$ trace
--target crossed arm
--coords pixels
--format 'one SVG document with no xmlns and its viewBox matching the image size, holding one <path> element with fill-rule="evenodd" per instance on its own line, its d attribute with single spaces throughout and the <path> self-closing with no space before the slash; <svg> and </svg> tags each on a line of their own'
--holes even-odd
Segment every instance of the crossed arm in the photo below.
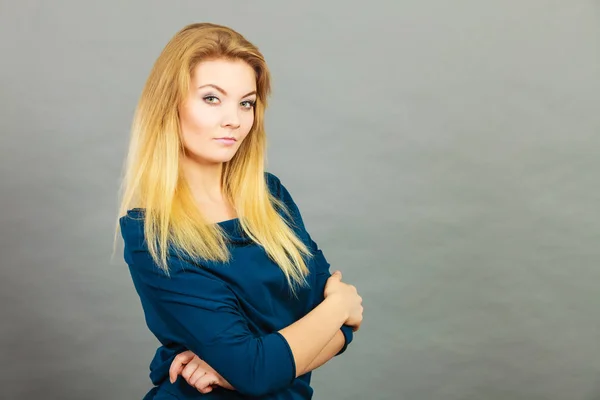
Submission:
<svg viewBox="0 0 600 400">
<path fill-rule="evenodd" d="M 207 363 L 192 352 L 188 350 L 177 355 L 174 359 L 170 367 L 169 376 L 171 383 L 175 382 L 178 375 L 181 375 L 189 385 L 195 388 L 202 393 L 208 393 L 212 391 L 214 387 L 219 386 L 229 390 L 237 390 Z M 323 365 L 340 353 L 345 344 L 346 340 L 340 329 L 335 335 L 317 356 L 307 367 L 305 373 L 316 369 Z"/>
<path fill-rule="evenodd" d="M 176 380 L 178 375 L 181 375 L 189 385 L 195 388 L 202 393 L 208 393 L 212 391 L 214 387 L 219 386 L 231 390 L 237 390 L 215 370 L 203 360 L 199 358 L 196 354 L 188 350 L 177 355 L 170 366 L 169 375 L 172 384 Z M 349 327 L 345 327 L 337 331 L 334 336 L 308 365 L 304 371 L 296 373 L 299 375 L 312 371 L 323 365 L 342 352 L 347 345 L 347 340 L 342 329 L 346 329 Z"/>
</svg>

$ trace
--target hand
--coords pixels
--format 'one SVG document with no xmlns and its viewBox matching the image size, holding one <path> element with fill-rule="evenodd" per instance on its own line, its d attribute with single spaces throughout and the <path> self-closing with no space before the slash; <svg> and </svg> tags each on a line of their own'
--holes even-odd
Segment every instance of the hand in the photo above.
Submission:
<svg viewBox="0 0 600 400">
<path fill-rule="evenodd" d="M 169 375 L 171 383 L 175 382 L 180 373 L 188 384 L 194 387 L 200 392 L 205 394 L 211 392 L 215 386 L 219 386 L 229 390 L 235 390 L 227 381 L 203 360 L 198 357 L 192 352 L 188 350 L 177 355 L 174 359 L 169 370 Z"/>
<path fill-rule="evenodd" d="M 353 331 L 355 332 L 359 330 L 363 319 L 363 314 L 362 297 L 358 295 L 356 287 L 352 285 L 342 282 L 342 275 L 340 271 L 335 271 L 327 281 L 324 290 L 324 297 L 326 298 L 330 296 L 338 296 L 343 304 L 347 306 L 348 314 L 348 318 L 344 324 L 353 327 Z"/>
</svg>

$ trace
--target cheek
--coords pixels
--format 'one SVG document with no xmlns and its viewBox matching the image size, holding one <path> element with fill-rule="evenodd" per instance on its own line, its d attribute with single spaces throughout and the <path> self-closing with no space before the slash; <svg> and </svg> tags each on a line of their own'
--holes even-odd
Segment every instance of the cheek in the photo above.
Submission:
<svg viewBox="0 0 600 400">
<path fill-rule="evenodd" d="M 214 111 L 207 107 L 196 107 L 186 109 L 181 119 L 182 128 L 184 135 L 191 136 L 200 135 L 213 130 L 219 126 L 219 115 Z"/>
<path fill-rule="evenodd" d="M 244 137 L 249 133 L 253 125 L 254 121 L 254 112 L 247 112 L 243 114 L 242 114 L 240 127 L 243 133 Z"/>
</svg>

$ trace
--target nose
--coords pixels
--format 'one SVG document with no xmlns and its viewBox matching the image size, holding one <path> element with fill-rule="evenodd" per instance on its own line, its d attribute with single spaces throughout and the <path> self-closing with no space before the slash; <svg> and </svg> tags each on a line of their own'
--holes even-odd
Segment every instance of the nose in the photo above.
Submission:
<svg viewBox="0 0 600 400">
<path fill-rule="evenodd" d="M 223 117 L 222 123 L 222 127 L 224 127 L 232 129 L 236 129 L 240 127 L 240 118 L 239 114 L 240 110 L 236 106 L 235 108 L 231 107 L 222 107 L 225 111 Z"/>
</svg>

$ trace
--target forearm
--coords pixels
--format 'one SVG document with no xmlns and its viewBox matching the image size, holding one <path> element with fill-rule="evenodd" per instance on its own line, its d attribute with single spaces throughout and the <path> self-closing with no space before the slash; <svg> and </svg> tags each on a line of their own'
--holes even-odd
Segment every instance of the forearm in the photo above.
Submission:
<svg viewBox="0 0 600 400">
<path fill-rule="evenodd" d="M 279 332 L 286 340 L 291 348 L 296 367 L 296 377 L 301 376 L 310 370 L 309 368 L 326 347 L 333 346 L 337 347 L 338 340 L 331 340 L 340 335 L 342 340 L 338 350 L 343 346 L 343 335 L 340 330 L 347 318 L 346 311 L 342 304 L 334 297 L 330 296 L 305 316 L 296 322 L 281 330 Z M 330 352 L 328 348 L 327 355 Z"/>
<path fill-rule="evenodd" d="M 345 343 L 345 339 L 344 335 L 340 329 L 338 331 L 325 347 L 309 365 L 306 372 L 309 372 L 318 368 L 336 356 L 340 352 L 343 347 Z"/>
</svg>

